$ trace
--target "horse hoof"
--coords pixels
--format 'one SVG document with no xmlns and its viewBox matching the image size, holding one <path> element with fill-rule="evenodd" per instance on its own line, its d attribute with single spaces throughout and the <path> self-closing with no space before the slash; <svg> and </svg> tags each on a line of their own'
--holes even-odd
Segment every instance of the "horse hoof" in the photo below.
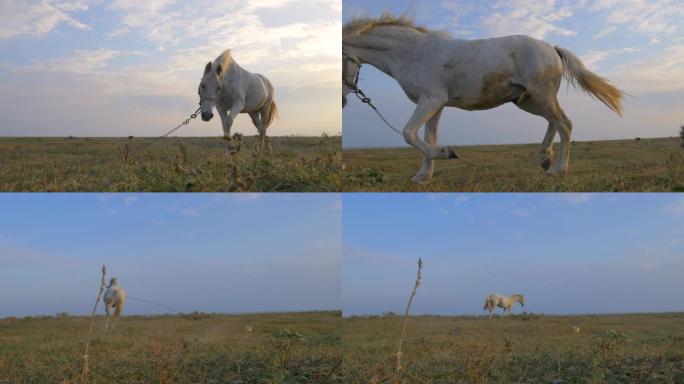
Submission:
<svg viewBox="0 0 684 384">
<path fill-rule="evenodd" d="M 551 164 L 551 160 L 549 159 L 545 159 L 541 164 L 541 166 L 544 170 L 545 171 L 549 171 Z"/>
<path fill-rule="evenodd" d="M 425 175 L 420 175 L 420 174 L 412 177 L 411 180 L 413 183 L 420 184 L 426 184 L 430 181 L 430 177 Z"/>
<path fill-rule="evenodd" d="M 445 156 L 443 156 L 447 159 L 457 159 L 459 158 L 457 154 L 450 148 L 448 147 L 444 147 L 443 150 L 442 150 Z"/>
</svg>

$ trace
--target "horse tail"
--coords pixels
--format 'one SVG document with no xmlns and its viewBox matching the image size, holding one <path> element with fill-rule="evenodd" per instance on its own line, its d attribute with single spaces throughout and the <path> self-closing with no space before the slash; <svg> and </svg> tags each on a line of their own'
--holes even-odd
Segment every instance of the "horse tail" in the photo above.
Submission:
<svg viewBox="0 0 684 384">
<path fill-rule="evenodd" d="M 485 300 L 485 301 L 483 309 L 484 310 L 488 309 L 490 305 L 490 300 L 488 296 Z"/>
<path fill-rule="evenodd" d="M 265 127 L 269 127 L 276 118 L 277 118 L 278 114 L 278 110 L 277 106 L 271 95 L 270 100 L 270 107 L 266 116 L 265 123 Z"/>
<path fill-rule="evenodd" d="M 115 302 L 115 311 L 114 315 L 118 317 L 121 313 L 123 306 L 125 302 L 125 297 L 124 295 L 120 295 Z"/>
<path fill-rule="evenodd" d="M 613 86 L 610 82 L 587 69 L 580 59 L 567 49 L 555 46 L 555 50 L 560 57 L 563 64 L 564 75 L 569 83 L 574 86 L 578 84 L 583 90 L 603 103 L 619 115 L 622 116 L 622 109 L 621 100 L 626 93 Z"/>
</svg>

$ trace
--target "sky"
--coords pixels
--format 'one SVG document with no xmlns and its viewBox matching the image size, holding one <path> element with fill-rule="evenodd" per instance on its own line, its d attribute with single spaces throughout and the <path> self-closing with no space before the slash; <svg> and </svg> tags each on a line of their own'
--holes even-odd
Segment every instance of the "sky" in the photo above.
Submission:
<svg viewBox="0 0 684 384">
<path fill-rule="evenodd" d="M 274 85 L 280 117 L 268 131 L 272 136 L 337 134 L 341 132 L 340 90 L 341 64 L 341 0 L 47 0 L 3 0 L 0 4 L 0 113 L 0 136 L 158 136 L 176 126 L 196 109 L 199 101 L 197 90 L 206 63 L 213 60 L 227 48 L 231 48 L 236 62 L 249 71 L 264 74 Z M 206 123 L 198 120 L 177 132 L 179 136 L 218 136 L 223 135 L 219 118 Z M 240 115 L 232 131 L 255 136 L 256 131 L 247 115 Z"/>
<path fill-rule="evenodd" d="M 559 94 L 560 104 L 574 124 L 573 140 L 630 139 L 636 137 L 675 137 L 684 120 L 684 26 L 681 21 L 684 17 L 684 3 L 680 0 L 526 0 L 497 0 L 493 1 L 455 0 L 412 1 L 408 0 L 343 0 L 343 20 L 347 21 L 356 16 L 379 16 L 384 10 L 399 15 L 406 13 L 413 15 L 417 24 L 448 32 L 459 39 L 476 39 L 518 34 L 528 35 L 568 49 L 580 57 L 591 70 L 608 79 L 631 96 L 624 99 L 624 113 L 622 118 L 581 91 L 568 87 L 564 79 Z M 440 142 L 452 145 L 531 143 L 541 142 L 548 124 L 543 118 L 531 115 L 509 103 L 496 109 L 471 112 L 447 107 L 441 117 Z M 352 97 L 343 114 L 343 146 L 348 147 L 392 147 L 407 146 L 401 137 L 384 125 L 371 109 Z M 362 68 L 359 85 L 391 123 L 402 128 L 415 108 L 395 81 L 368 64 Z"/>
<path fill-rule="evenodd" d="M 80 315 L 90 313 L 98 292 L 101 266 L 106 265 L 109 278 L 115 276 L 130 297 L 157 302 L 185 313 L 195 311 L 233 313 L 340 309 L 341 220 L 339 194 L 119 194 L 0 194 L 0 316 L 51 315 L 62 312 Z M 128 300 L 123 314 L 152 314 L 169 312 L 163 308 L 146 303 Z"/>
<path fill-rule="evenodd" d="M 483 315 L 484 297 L 491 293 L 510 294 L 521 293 L 526 297 L 524 311 L 551 314 L 651 312 L 684 311 L 684 197 L 679 194 L 407 194 L 344 194 L 342 275 L 343 283 L 342 309 L 345 316 L 360 314 L 378 314 L 388 311 L 403 312 L 415 280 L 418 257 L 424 259 L 423 279 L 413 303 L 412 314 Z M 517 303 L 512 312 L 520 314 L 521 308 Z"/>
</svg>

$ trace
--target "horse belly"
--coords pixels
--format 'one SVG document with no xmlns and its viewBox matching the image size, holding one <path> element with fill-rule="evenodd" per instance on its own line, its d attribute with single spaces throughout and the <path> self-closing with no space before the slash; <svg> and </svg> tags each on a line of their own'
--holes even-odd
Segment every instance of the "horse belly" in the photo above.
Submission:
<svg viewBox="0 0 684 384">
<path fill-rule="evenodd" d="M 494 73 L 483 76 L 480 88 L 449 99 L 449 105 L 467 110 L 484 110 L 494 108 L 517 99 L 522 96 L 525 91 L 524 87 L 512 83 L 512 76 L 508 73 Z"/>
</svg>

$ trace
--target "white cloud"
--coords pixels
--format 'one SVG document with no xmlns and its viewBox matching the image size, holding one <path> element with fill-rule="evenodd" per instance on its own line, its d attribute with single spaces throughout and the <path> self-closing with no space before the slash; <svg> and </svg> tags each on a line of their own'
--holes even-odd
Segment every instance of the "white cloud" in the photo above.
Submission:
<svg viewBox="0 0 684 384">
<path fill-rule="evenodd" d="M 675 44 L 668 47 L 661 53 L 646 59 L 630 62 L 617 66 L 614 72 L 615 74 L 611 76 L 616 83 L 625 84 L 629 85 L 627 92 L 633 93 L 640 92 L 675 91 L 680 90 L 684 90 L 684 44 Z"/>
<path fill-rule="evenodd" d="M 559 22 L 572 16 L 573 12 L 571 6 L 563 6 L 557 7 L 554 0 L 546 1 L 531 2 L 523 0 L 516 0 L 512 1 L 499 1 L 492 7 L 492 11 L 482 20 L 483 25 L 492 33 L 496 36 L 519 34 L 528 35 L 542 40 L 547 34 L 554 34 L 569 37 L 576 36 L 578 32 L 558 26 Z"/>
<path fill-rule="evenodd" d="M 3 0 L 0 4 L 0 14 L 4 16 L 0 19 L 0 39 L 5 39 L 21 35 L 32 35 L 36 36 L 45 34 L 56 28 L 59 24 L 64 23 L 73 28 L 84 30 L 91 30 L 90 26 L 77 20 L 68 14 L 80 11 L 87 10 L 88 6 L 85 2 L 77 1 L 44 1 L 38 2 L 14 0 Z"/>
<path fill-rule="evenodd" d="M 583 63 L 590 69 L 595 70 L 597 67 L 599 62 L 604 60 L 609 57 L 625 53 L 631 53 L 640 51 L 640 49 L 635 47 L 627 47 L 625 48 L 600 51 L 591 50 L 586 54 L 582 56 Z"/>
<path fill-rule="evenodd" d="M 617 31 L 619 29 L 615 26 L 610 26 L 602 29 L 593 36 L 595 39 L 599 39 L 607 36 Z"/>
<path fill-rule="evenodd" d="M 444 215 L 448 215 L 449 211 L 447 209 L 443 208 L 439 208 L 439 210 L 438 210 L 440 214 Z"/>
<path fill-rule="evenodd" d="M 69 72 L 77 74 L 95 74 L 106 68 L 111 60 L 118 57 L 129 56 L 143 56 L 144 54 L 139 51 L 125 51 L 100 48 L 96 50 L 76 50 L 72 55 L 65 57 L 35 61 L 31 64 L 21 68 L 33 71 L 39 70 L 53 72 Z"/>
<path fill-rule="evenodd" d="M 636 0 L 599 0 L 589 9 L 593 11 L 603 11 L 607 12 L 605 22 L 614 26 L 619 25 L 641 34 L 651 37 L 655 37 L 661 35 L 669 36 L 676 32 L 681 24 L 681 18 L 684 17 L 684 3 L 679 0 L 654 0 L 650 1 Z"/>
</svg>

